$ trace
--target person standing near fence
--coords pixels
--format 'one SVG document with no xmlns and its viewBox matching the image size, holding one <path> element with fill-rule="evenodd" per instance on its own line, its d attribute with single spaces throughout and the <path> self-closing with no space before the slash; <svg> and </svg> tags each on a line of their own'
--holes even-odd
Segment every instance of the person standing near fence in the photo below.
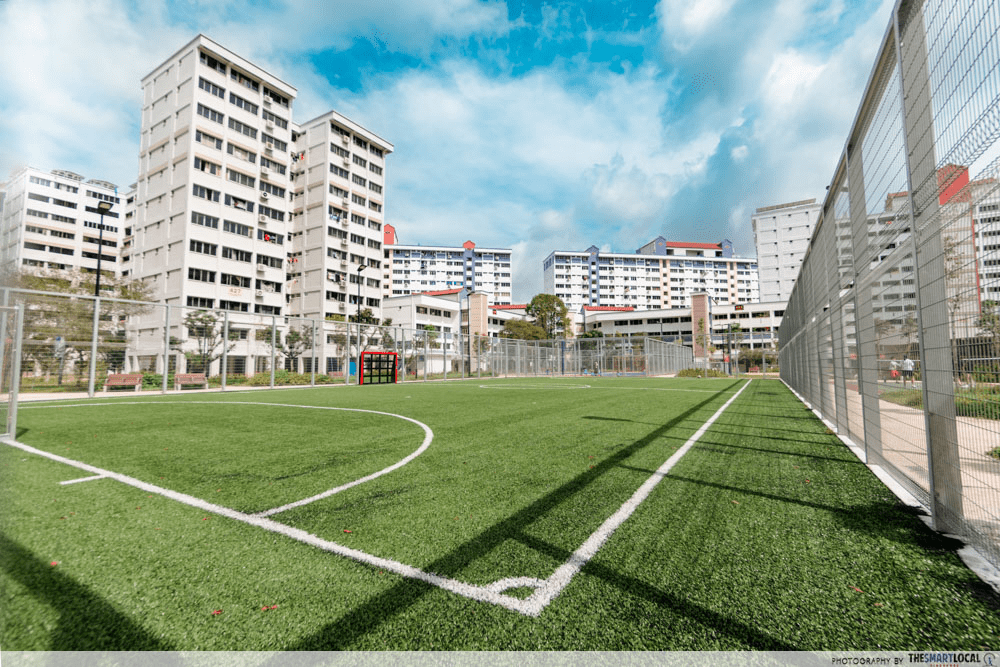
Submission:
<svg viewBox="0 0 1000 667">
<path fill-rule="evenodd" d="M 912 385 L 913 381 L 914 362 L 905 354 L 902 363 L 902 372 L 904 388 L 905 388 L 908 380 Z"/>
</svg>

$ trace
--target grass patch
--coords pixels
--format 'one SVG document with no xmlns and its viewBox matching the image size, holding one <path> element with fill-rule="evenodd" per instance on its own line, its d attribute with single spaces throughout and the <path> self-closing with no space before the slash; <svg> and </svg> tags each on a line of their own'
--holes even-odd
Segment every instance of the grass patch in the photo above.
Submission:
<svg viewBox="0 0 1000 667">
<path fill-rule="evenodd" d="M 999 420 L 1000 416 L 1000 386 L 992 385 L 982 385 L 972 388 L 955 390 L 956 416 Z M 894 389 L 880 392 L 879 398 L 898 405 L 919 409 L 923 410 L 923 397 L 921 389 Z"/>
<path fill-rule="evenodd" d="M 1000 636 L 1000 604 L 953 553 L 957 545 L 929 531 L 779 382 L 755 380 L 551 605 L 537 619 L 472 600 L 109 480 L 59 485 L 88 473 L 5 446 L 0 452 L 0 643 L 7 650 L 697 650 L 724 649 L 846 650 L 915 650 L 933 646 L 980 651 Z M 584 381 L 528 379 L 184 396 L 102 401 L 102 407 L 43 409 L 22 404 L 21 441 L 227 505 L 256 509 L 371 470 L 418 447 L 422 429 L 397 419 L 265 404 L 385 409 L 428 423 L 436 435 L 429 449 L 406 467 L 366 484 L 273 518 L 324 538 L 477 585 L 511 577 L 547 577 L 743 383 L 690 380 L 588 378 Z M 523 598 L 533 591 L 524 587 L 507 593 Z M 258 405 L 226 405 L 236 399 Z"/>
</svg>

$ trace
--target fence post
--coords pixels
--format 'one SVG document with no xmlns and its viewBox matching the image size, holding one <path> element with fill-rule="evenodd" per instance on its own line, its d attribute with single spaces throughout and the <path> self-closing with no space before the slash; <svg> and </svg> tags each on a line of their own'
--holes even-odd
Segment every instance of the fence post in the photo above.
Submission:
<svg viewBox="0 0 1000 667">
<path fill-rule="evenodd" d="M 161 393 L 165 394 L 168 389 L 168 377 L 170 365 L 170 325 L 171 307 L 168 303 L 165 307 L 164 337 L 162 379 Z"/>
<path fill-rule="evenodd" d="M 95 391 L 96 367 L 99 327 L 100 303 L 100 297 L 95 297 L 93 304 L 94 309 L 93 316 L 91 350 L 89 368 L 88 397 L 93 398 Z"/>
<path fill-rule="evenodd" d="M 936 170 L 932 106 L 922 5 L 913 5 L 908 21 L 904 43 L 898 3 L 893 16 L 897 61 L 901 76 L 900 97 L 903 113 L 905 147 L 916 282 L 920 361 L 933 523 L 936 530 L 960 532 L 963 518 L 962 484 L 958 446 L 951 351 L 948 324 L 947 297 Z"/>
<path fill-rule="evenodd" d="M 270 387 L 272 390 L 275 386 L 275 375 L 276 353 L 276 347 L 277 343 L 276 338 L 277 331 L 276 330 L 276 316 L 272 315 L 271 339 L 270 368 Z"/>
<path fill-rule="evenodd" d="M 222 391 L 225 391 L 227 382 L 229 338 L 229 322 L 228 311 L 224 311 L 223 336 L 222 344 L 223 346 L 220 371 L 221 380 L 220 385 Z M 207 374 L 209 369 L 206 369 L 206 378 Z"/>
</svg>

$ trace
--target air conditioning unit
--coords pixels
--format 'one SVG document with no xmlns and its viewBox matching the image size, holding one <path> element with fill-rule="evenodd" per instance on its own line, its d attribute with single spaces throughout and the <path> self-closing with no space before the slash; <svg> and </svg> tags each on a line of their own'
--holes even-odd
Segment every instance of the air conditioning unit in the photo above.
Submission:
<svg viewBox="0 0 1000 667">
<path fill-rule="evenodd" d="M 343 302 L 339 302 L 338 306 L 341 311 L 342 309 L 342 311 L 346 309 L 346 304 Z"/>
<path fill-rule="evenodd" d="M 264 293 L 265 292 L 261 289 L 257 289 L 255 292 L 255 296 L 258 297 L 263 297 Z"/>
<path fill-rule="evenodd" d="M 343 143 L 345 144 L 349 144 L 350 142 L 350 136 L 346 134 L 342 134 L 341 137 Z"/>
<path fill-rule="evenodd" d="M 269 193 L 266 191 L 261 191 L 260 194 L 260 198 L 263 200 L 268 200 L 269 198 Z"/>
<path fill-rule="evenodd" d="M 261 171 L 260 172 L 262 176 L 266 176 L 270 173 L 268 168 L 266 167 L 261 167 Z"/>
<path fill-rule="evenodd" d="M 347 206 L 350 204 L 350 200 L 347 198 L 343 198 L 342 201 L 342 205 Z"/>
<path fill-rule="evenodd" d="M 264 149 L 264 153 L 268 155 L 273 155 L 273 147 L 270 145 L 266 145 Z"/>
<path fill-rule="evenodd" d="M 266 97 L 265 97 L 263 101 L 263 103 L 265 107 L 269 107 L 271 106 L 271 102 L 270 98 Z"/>
<path fill-rule="evenodd" d="M 269 121 L 267 121 L 265 127 L 266 125 L 266 129 L 271 130 L 275 129 L 274 128 L 274 126 L 273 122 Z"/>
<path fill-rule="evenodd" d="M 266 264 L 262 263 L 258 263 L 256 266 L 256 271 L 261 272 L 265 271 L 268 267 Z"/>
<path fill-rule="evenodd" d="M 343 159 L 343 163 L 345 166 L 349 166 L 351 164 L 351 160 L 347 157 L 344 157 Z"/>
<path fill-rule="evenodd" d="M 258 222 L 260 223 L 264 223 L 266 224 L 268 220 L 267 216 L 264 214 L 259 214 L 258 217 Z"/>
<path fill-rule="evenodd" d="M 347 247 L 348 245 L 348 240 L 346 239 L 341 239 L 341 243 L 342 247 Z"/>
</svg>

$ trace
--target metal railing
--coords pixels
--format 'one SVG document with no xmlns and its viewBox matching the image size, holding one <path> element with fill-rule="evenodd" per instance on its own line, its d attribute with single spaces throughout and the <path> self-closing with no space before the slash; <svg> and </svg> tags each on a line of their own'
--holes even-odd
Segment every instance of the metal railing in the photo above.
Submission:
<svg viewBox="0 0 1000 667">
<path fill-rule="evenodd" d="M 205 374 L 211 386 L 219 389 L 287 385 L 354 384 L 362 351 L 391 351 L 400 354 L 400 380 L 407 381 L 503 376 L 615 374 L 620 375 L 666 375 L 693 365 L 691 348 L 640 336 L 602 339 L 524 341 L 424 329 L 172 306 L 164 304 L 7 288 L 0 290 L 0 307 L 8 305 L 24 308 L 24 331 L 20 339 L 21 387 L 24 392 L 101 392 L 110 374 L 142 374 L 142 391 L 173 391 L 178 374 Z"/>
<path fill-rule="evenodd" d="M 867 463 L 882 467 L 927 506 L 938 529 L 965 535 L 995 564 L 1000 564 L 1000 354 L 1000 110 L 1000 8 L 989 0 L 897 2 L 856 118 L 832 180 L 821 217 L 783 319 L 779 342 L 782 379 L 846 436 L 863 447 Z"/>
</svg>

